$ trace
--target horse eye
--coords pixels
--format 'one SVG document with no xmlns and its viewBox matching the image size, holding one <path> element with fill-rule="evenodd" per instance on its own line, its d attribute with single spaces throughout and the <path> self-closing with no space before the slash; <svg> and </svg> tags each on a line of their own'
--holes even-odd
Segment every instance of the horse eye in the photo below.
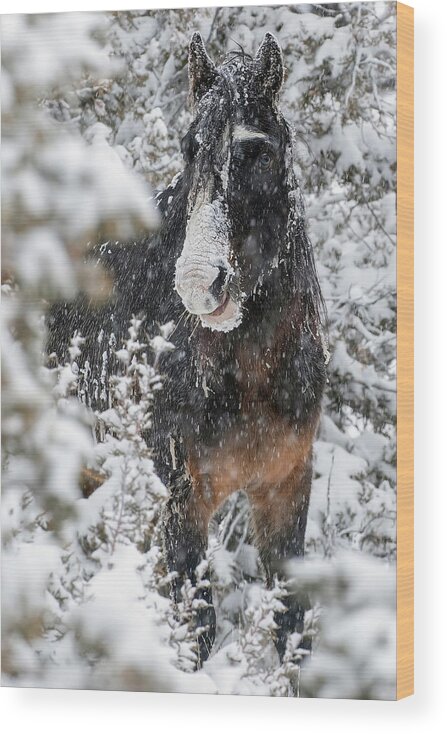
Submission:
<svg viewBox="0 0 447 734">
<path fill-rule="evenodd" d="M 267 168 L 270 166 L 272 159 L 271 155 L 265 152 L 259 156 L 259 161 L 262 168 Z"/>
</svg>

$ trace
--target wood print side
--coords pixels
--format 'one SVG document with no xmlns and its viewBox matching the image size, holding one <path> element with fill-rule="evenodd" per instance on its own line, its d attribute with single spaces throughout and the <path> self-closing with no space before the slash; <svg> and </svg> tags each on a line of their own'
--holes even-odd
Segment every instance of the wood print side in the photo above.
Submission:
<svg viewBox="0 0 447 734">
<path fill-rule="evenodd" d="M 412 8 L 397 2 L 397 233 L 398 237 L 397 256 L 397 506 L 397 665 L 396 698 L 401 699 L 414 693 L 414 470 L 414 334 L 413 315 L 414 293 L 414 252 L 414 169 L 414 12 Z"/>
</svg>

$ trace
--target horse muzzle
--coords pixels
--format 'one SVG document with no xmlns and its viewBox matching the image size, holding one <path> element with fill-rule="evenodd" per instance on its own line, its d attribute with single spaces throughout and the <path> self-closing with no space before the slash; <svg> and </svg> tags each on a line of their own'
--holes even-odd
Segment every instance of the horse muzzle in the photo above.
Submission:
<svg viewBox="0 0 447 734">
<path fill-rule="evenodd" d="M 176 263 L 175 288 L 187 310 L 191 313 L 200 316 L 203 326 L 222 331 L 229 331 L 239 322 L 235 315 L 239 313 L 239 307 L 231 298 L 230 282 L 235 274 L 229 260 L 230 249 L 228 217 L 226 209 L 221 199 L 210 201 L 198 200 L 192 210 L 187 224 L 182 253 Z"/>
<path fill-rule="evenodd" d="M 211 266 L 184 264 L 178 261 L 176 271 L 175 288 L 187 310 L 191 313 L 200 316 L 203 326 L 216 331 L 229 331 L 240 324 L 242 317 L 240 307 L 231 297 L 229 291 L 232 269 L 221 264 Z"/>
<path fill-rule="evenodd" d="M 193 265 L 189 263 L 183 264 L 178 262 L 176 270 L 175 287 L 185 307 L 189 312 L 200 316 L 210 314 L 219 309 L 227 298 L 226 288 L 229 281 L 230 274 L 229 269 L 222 265 Z"/>
</svg>

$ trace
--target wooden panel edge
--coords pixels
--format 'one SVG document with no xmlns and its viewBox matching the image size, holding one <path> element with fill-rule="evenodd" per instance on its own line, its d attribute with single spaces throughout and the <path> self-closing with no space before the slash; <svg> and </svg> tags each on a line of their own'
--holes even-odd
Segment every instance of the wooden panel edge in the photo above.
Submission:
<svg viewBox="0 0 447 734">
<path fill-rule="evenodd" d="M 414 290 L 414 124 L 414 9 L 397 2 L 397 217 L 397 436 L 397 639 L 396 672 L 396 698 L 400 699 L 413 694 L 414 690 L 414 448 L 414 335 L 413 312 Z"/>
</svg>

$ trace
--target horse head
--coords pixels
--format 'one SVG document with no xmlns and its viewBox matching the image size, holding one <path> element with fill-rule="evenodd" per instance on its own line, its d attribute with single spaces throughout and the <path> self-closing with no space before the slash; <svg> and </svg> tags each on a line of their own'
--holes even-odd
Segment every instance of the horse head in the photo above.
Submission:
<svg viewBox="0 0 447 734">
<path fill-rule="evenodd" d="M 299 204 L 292 194 L 298 190 L 292 166 L 290 129 L 278 109 L 278 99 L 285 74 L 281 50 L 274 36 L 267 32 L 254 59 L 243 53 L 231 53 L 218 68 L 209 57 L 200 34 L 195 33 L 191 41 L 189 51 L 190 92 L 195 118 L 181 143 L 185 161 L 184 184 L 188 192 L 186 232 L 181 253 L 176 262 L 175 287 L 187 311 L 199 316 L 203 326 L 220 331 L 229 331 L 239 326 L 243 317 L 245 303 L 261 285 L 268 272 L 277 267 L 290 230 L 291 208 L 294 218 Z"/>
</svg>

